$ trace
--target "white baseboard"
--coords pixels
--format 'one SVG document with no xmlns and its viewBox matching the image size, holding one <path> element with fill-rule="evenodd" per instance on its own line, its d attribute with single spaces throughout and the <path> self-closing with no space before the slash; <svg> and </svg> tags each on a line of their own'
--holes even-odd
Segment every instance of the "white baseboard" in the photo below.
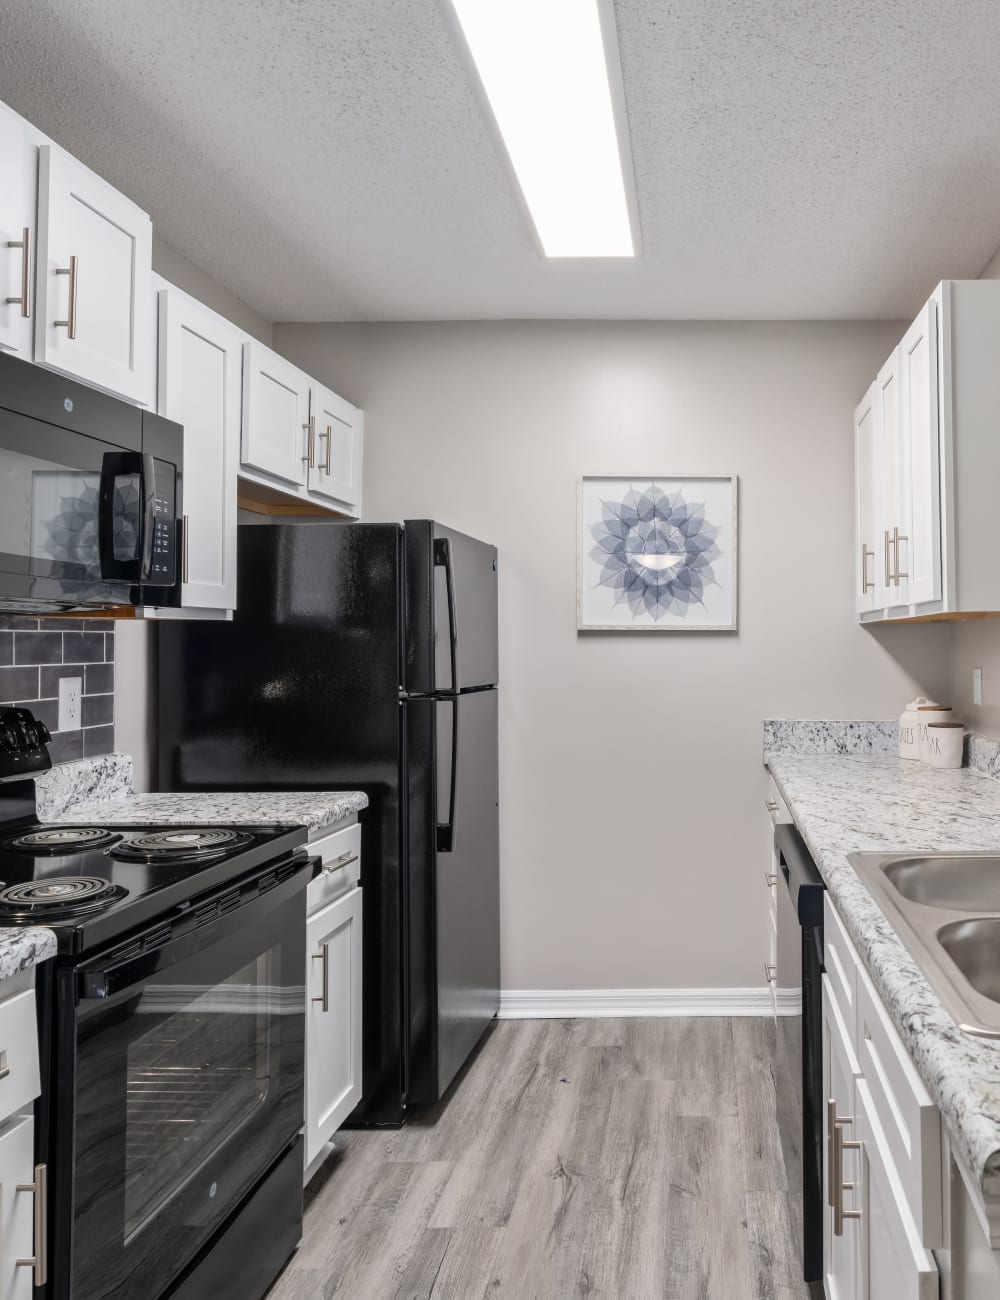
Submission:
<svg viewBox="0 0 1000 1300">
<path fill-rule="evenodd" d="M 501 992 L 499 1019 L 632 1017 L 766 1016 L 773 1014 L 771 991 L 766 986 L 745 988 L 670 989 L 505 990 Z M 801 1002 L 800 990 L 781 990 L 778 994 L 778 1015 L 794 1015 L 799 1013 Z"/>
</svg>

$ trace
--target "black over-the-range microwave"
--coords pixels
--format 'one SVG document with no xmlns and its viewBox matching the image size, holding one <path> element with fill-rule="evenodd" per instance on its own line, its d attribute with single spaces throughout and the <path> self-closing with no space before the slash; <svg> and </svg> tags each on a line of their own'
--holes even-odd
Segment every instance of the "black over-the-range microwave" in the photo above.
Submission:
<svg viewBox="0 0 1000 1300">
<path fill-rule="evenodd" d="M 0 352 L 0 612 L 45 613 L 133 606 L 178 606 L 180 602 L 182 558 L 182 427 L 174 422 L 9 355 Z"/>
</svg>

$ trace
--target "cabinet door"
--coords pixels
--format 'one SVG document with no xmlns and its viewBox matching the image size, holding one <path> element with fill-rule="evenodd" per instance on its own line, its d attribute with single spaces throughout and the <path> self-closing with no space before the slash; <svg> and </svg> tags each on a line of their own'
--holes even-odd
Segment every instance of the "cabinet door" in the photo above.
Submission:
<svg viewBox="0 0 1000 1300">
<path fill-rule="evenodd" d="M 864 613 L 878 608 L 879 524 L 879 448 L 876 424 L 876 384 L 872 384 L 862 403 L 856 409 L 854 422 L 855 444 L 855 551 L 856 613 Z"/>
<path fill-rule="evenodd" d="M 31 355 L 31 316 L 34 305 L 34 278 L 33 249 L 35 229 L 35 190 L 31 175 L 33 151 L 27 139 L 23 120 L 5 106 L 0 105 L 0 277 L 0 348 L 12 350 L 29 359 Z"/>
<path fill-rule="evenodd" d="M 328 389 L 313 384 L 311 392 L 311 415 L 314 422 L 315 454 L 310 463 L 307 483 L 311 493 L 341 503 L 348 509 L 344 512 L 359 516 L 361 501 L 363 442 L 363 413 Z"/>
<path fill-rule="evenodd" d="M 865 1080 L 859 1080 L 856 1089 L 856 1133 L 862 1144 L 863 1155 L 861 1176 L 863 1185 L 862 1282 L 859 1300 L 882 1300 L 890 1296 L 895 1300 L 937 1300 L 939 1293 L 939 1275 L 932 1255 L 922 1246 L 917 1228 L 910 1215 L 903 1187 L 888 1153 L 885 1136 L 877 1119 L 870 1092 Z"/>
<path fill-rule="evenodd" d="M 32 1260 L 35 1251 L 34 1228 L 34 1125 L 30 1114 L 9 1122 L 0 1136 L 0 1297 L 4 1300 L 31 1300 L 33 1293 L 33 1268 L 28 1264 L 17 1264 L 18 1260 Z"/>
<path fill-rule="evenodd" d="M 156 325 L 151 280 L 152 229 L 149 215 L 63 151 L 47 144 L 39 149 L 38 209 L 37 304 L 35 331 L 35 360 L 78 379 L 142 405 L 153 405 L 155 336 Z"/>
<path fill-rule="evenodd" d="M 242 335 L 234 326 L 175 289 L 165 289 L 159 293 L 159 412 L 184 426 L 183 498 L 184 530 L 182 606 L 232 611 L 236 605 L 237 489 L 242 391 Z"/>
<path fill-rule="evenodd" d="M 307 981 L 308 1001 L 306 1040 L 306 1168 L 316 1159 L 325 1144 L 361 1099 L 362 890 L 358 887 L 312 916 L 307 923 Z"/>
<path fill-rule="evenodd" d="M 300 486 L 306 485 L 307 468 L 316 461 L 316 439 L 309 420 L 310 379 L 305 374 L 262 344 L 250 341 L 244 345 L 243 393 L 242 464 L 262 475 Z"/>
<path fill-rule="evenodd" d="M 935 301 L 931 300 L 922 310 L 904 337 L 898 348 L 903 436 L 908 467 L 909 516 L 905 539 L 899 545 L 898 566 L 906 576 L 909 602 L 914 603 L 940 600 L 942 592 L 937 320 Z"/>
<path fill-rule="evenodd" d="M 839 1121 L 840 1137 L 849 1142 L 856 1141 L 854 1126 L 858 1064 L 826 975 L 822 979 L 824 1111 L 824 1156 L 823 1179 L 827 1202 L 824 1230 L 824 1277 L 827 1300 L 860 1300 L 861 1258 L 861 1231 L 864 1220 L 851 1218 L 844 1221 L 839 1234 L 835 1230 L 834 1201 L 842 1196 L 844 1208 L 853 1211 L 860 1208 L 860 1153 L 851 1147 L 843 1151 L 842 1183 L 853 1184 L 853 1191 L 835 1186 L 831 1168 L 834 1138 L 831 1110 Z"/>
<path fill-rule="evenodd" d="M 909 470 L 903 433 L 899 354 L 898 348 L 880 372 L 875 385 L 875 425 L 877 444 L 877 460 L 880 467 L 876 576 L 876 607 L 883 608 L 908 604 L 908 579 L 900 572 L 899 555 L 909 536 Z"/>
</svg>

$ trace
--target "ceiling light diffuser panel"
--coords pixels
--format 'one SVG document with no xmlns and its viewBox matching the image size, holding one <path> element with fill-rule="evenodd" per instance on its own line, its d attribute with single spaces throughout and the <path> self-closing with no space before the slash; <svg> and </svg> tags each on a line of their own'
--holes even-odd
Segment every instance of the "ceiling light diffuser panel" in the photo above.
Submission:
<svg viewBox="0 0 1000 1300">
<path fill-rule="evenodd" d="M 451 0 L 546 256 L 554 258 L 633 257 L 635 251 L 598 0 Z"/>
</svg>

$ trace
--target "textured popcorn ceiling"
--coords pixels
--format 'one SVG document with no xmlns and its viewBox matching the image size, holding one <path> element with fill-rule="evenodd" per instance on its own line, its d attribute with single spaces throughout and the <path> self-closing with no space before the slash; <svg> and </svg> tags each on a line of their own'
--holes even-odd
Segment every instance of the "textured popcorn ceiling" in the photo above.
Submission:
<svg viewBox="0 0 1000 1300">
<path fill-rule="evenodd" d="M 761 318 L 906 317 L 942 276 L 976 276 L 1000 242 L 1000 3 L 988 0 L 616 0 L 644 254 L 634 263 L 547 263 L 539 256 L 436 0 L 6 0 L 0 33 L 0 96 L 145 207 L 160 236 L 271 319 L 570 317 Z"/>
</svg>

